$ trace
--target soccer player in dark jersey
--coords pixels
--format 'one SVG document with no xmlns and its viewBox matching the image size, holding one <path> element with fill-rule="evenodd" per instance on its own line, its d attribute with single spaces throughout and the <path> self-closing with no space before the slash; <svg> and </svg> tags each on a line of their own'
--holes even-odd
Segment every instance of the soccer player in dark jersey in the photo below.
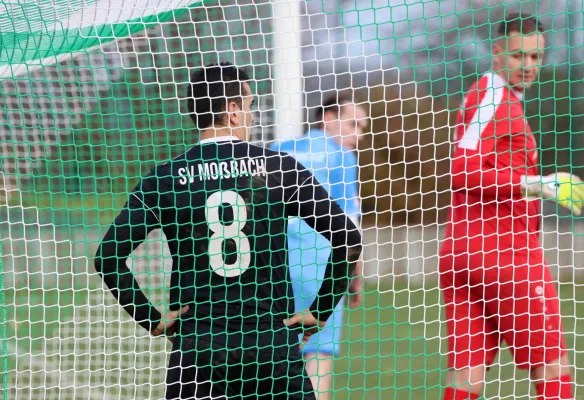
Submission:
<svg viewBox="0 0 584 400">
<path fill-rule="evenodd" d="M 123 209 L 104 237 L 96 257 L 96 269 L 121 305 L 140 325 L 156 336 L 165 334 L 174 342 L 167 375 L 166 399 L 226 399 L 315 399 L 313 389 L 306 373 L 299 349 L 297 331 L 304 332 L 304 342 L 322 327 L 346 292 L 353 269 L 361 253 L 360 232 L 308 170 L 288 155 L 248 144 L 253 118 L 252 106 L 254 101 L 245 71 L 226 63 L 204 67 L 193 74 L 187 95 L 188 110 L 200 132 L 200 141 L 186 153 L 154 169 L 136 186 Z M 286 242 L 287 220 L 289 216 L 299 216 L 331 242 L 332 250 L 323 283 L 316 299 L 306 311 L 294 314 L 294 301 L 289 277 Z M 127 258 L 152 230 L 159 228 L 165 233 L 173 260 L 170 294 L 170 311 L 165 317 L 149 302 L 126 265 Z"/>
</svg>

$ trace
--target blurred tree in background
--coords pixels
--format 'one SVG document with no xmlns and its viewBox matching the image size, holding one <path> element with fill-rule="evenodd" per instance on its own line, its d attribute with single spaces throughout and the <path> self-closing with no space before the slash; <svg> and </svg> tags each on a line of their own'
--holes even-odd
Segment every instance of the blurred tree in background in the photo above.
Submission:
<svg viewBox="0 0 584 400">
<path fill-rule="evenodd" d="M 392 225 L 433 223 L 445 217 L 445 208 L 449 203 L 450 136 L 453 114 L 446 110 L 444 102 L 431 97 L 413 82 L 403 84 L 398 82 L 391 84 L 379 85 L 370 91 L 372 126 L 372 132 L 362 144 L 360 153 L 361 175 L 361 191 L 366 223 L 381 225 Z"/>
<path fill-rule="evenodd" d="M 64 94 L 47 96 L 46 113 L 55 120 L 61 113 L 66 123 L 54 124 L 54 141 L 47 140 L 45 121 L 38 120 L 29 127 L 38 132 L 39 140 L 33 140 L 30 133 L 22 133 L 23 141 L 34 144 L 39 141 L 45 149 L 32 156 L 30 150 L 21 157 L 28 167 L 19 171 L 21 188 L 30 188 L 35 193 L 124 193 L 132 188 L 143 174 L 156 165 L 182 153 L 198 141 L 198 133 L 185 109 L 184 97 L 191 70 L 213 62 L 228 61 L 247 69 L 252 79 L 251 86 L 260 95 L 260 107 L 269 108 L 271 91 L 269 60 L 270 8 L 268 0 L 247 0 L 235 3 L 230 0 L 213 0 L 193 8 L 171 23 L 162 24 L 129 38 L 121 39 L 106 45 L 94 53 L 77 56 L 72 62 L 44 69 L 35 81 L 39 87 L 31 89 L 32 97 L 42 89 L 38 83 L 44 79 L 57 87 L 65 85 L 71 88 Z M 21 101 L 15 89 L 13 97 L 5 97 L 4 103 L 17 105 Z M 269 136 L 271 127 L 264 123 L 261 132 L 255 134 Z M 71 79 L 64 76 L 64 70 L 71 71 Z M 40 107 L 36 105 L 30 107 L 35 113 Z M 9 87 L 13 82 L 7 79 L 5 85 Z M 76 117 L 74 121 L 68 120 L 70 114 Z M 58 114 L 57 109 L 67 110 Z"/>
</svg>

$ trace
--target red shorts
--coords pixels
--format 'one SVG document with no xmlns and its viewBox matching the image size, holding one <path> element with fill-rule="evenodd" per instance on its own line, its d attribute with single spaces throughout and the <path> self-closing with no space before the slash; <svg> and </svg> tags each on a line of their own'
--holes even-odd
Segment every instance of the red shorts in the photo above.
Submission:
<svg viewBox="0 0 584 400">
<path fill-rule="evenodd" d="M 549 270 L 540 251 L 529 253 L 524 251 L 511 254 L 500 253 L 468 255 L 442 255 L 440 261 L 440 284 L 444 298 L 448 335 L 448 367 L 457 369 L 482 365 L 488 366 L 492 364 L 503 340 L 507 343 L 519 368 L 528 369 L 536 368 L 559 358 L 566 353 L 559 309 L 559 298 Z"/>
</svg>

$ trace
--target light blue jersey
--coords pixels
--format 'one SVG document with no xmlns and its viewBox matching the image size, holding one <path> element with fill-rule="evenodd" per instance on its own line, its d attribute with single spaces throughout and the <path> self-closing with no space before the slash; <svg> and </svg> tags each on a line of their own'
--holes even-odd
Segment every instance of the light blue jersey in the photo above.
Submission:
<svg viewBox="0 0 584 400">
<path fill-rule="evenodd" d="M 298 162 L 311 171 L 319 182 L 350 218 L 356 221 L 360 215 L 360 203 L 358 193 L 358 170 L 357 159 L 354 153 L 338 144 L 321 130 L 312 130 L 306 135 L 296 139 L 274 144 L 272 150 L 285 152 L 294 157 Z M 290 274 L 294 292 L 296 312 L 309 307 L 315 299 L 322 282 L 331 251 L 330 241 L 309 227 L 307 223 L 298 218 L 291 218 L 288 227 L 288 241 Z M 342 328 L 344 299 L 339 304 L 323 330 L 312 336 L 304 348 L 304 353 L 319 353 L 338 354 Z"/>
</svg>

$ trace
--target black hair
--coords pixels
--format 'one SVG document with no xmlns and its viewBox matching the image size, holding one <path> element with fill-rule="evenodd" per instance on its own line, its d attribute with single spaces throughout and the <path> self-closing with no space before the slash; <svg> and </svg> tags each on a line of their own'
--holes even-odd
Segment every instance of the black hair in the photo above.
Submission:
<svg viewBox="0 0 584 400">
<path fill-rule="evenodd" d="M 229 101 L 233 101 L 241 107 L 243 107 L 242 98 L 245 95 L 243 85 L 245 82 L 250 80 L 248 73 L 244 70 L 236 67 L 232 64 L 227 62 L 223 62 L 219 64 L 210 64 L 196 71 L 192 74 L 190 83 L 187 89 L 187 110 L 196 127 L 201 130 L 222 122 Z"/>
</svg>

